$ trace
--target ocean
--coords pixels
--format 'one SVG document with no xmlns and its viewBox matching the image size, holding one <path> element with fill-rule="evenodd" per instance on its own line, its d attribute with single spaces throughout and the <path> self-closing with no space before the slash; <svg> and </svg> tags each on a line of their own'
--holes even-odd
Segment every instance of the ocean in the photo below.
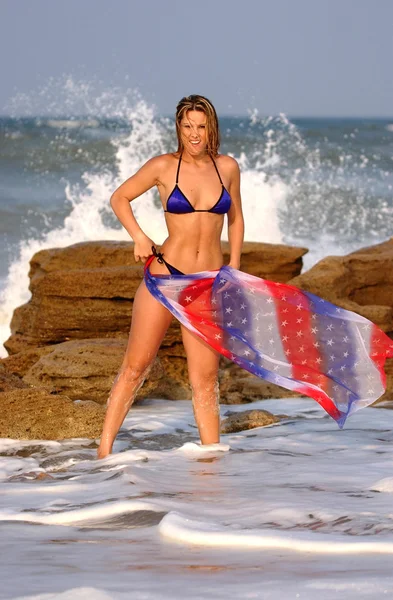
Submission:
<svg viewBox="0 0 393 600">
<path fill-rule="evenodd" d="M 150 599 L 249 598 L 284 600 L 393 597 L 393 514 L 392 509 L 393 413 L 388 406 L 359 411 L 342 432 L 314 401 L 294 399 L 261 401 L 252 406 L 287 415 L 279 425 L 223 436 L 219 446 L 200 447 L 190 402 L 158 400 L 143 401 L 130 411 L 111 457 L 96 462 L 94 441 L 78 439 L 56 442 L 0 440 L 0 548 L 2 553 L 0 599 Z M 140 96 L 115 103 L 110 94 L 100 96 L 83 112 L 56 112 L 51 116 L 31 115 L 0 117 L 0 231 L 2 251 L 0 269 L 0 341 L 7 339 L 13 308 L 28 300 L 28 261 L 37 250 L 91 240 L 128 239 L 109 208 L 110 193 L 151 156 L 176 149 L 173 118 L 161 115 Z M 310 249 L 304 260 L 304 271 L 328 254 L 343 254 L 390 238 L 393 231 L 393 119 L 261 117 L 255 109 L 245 116 L 220 118 L 222 137 L 221 151 L 235 156 L 241 167 L 246 240 L 299 245 Z M 165 237 L 164 216 L 154 190 L 132 203 L 141 226 L 158 245 Z M 229 410 L 246 410 L 242 404 Z M 221 406 L 223 416 L 230 407 Z"/>
</svg>

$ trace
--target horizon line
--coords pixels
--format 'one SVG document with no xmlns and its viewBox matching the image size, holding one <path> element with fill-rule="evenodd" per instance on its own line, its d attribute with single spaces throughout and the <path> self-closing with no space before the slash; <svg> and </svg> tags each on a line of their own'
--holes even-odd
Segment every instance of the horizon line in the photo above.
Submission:
<svg viewBox="0 0 393 600">
<path fill-rule="evenodd" d="M 393 119 L 393 115 L 377 115 L 361 114 L 357 115 L 339 114 L 335 115 L 323 114 L 291 114 L 281 111 L 274 114 L 258 114 L 257 117 L 260 118 L 276 117 L 283 115 L 290 119 L 311 119 L 315 118 L 320 119 L 372 119 L 378 120 Z M 24 115 L 22 114 L 17 115 L 5 114 L 0 114 L 0 118 L 34 118 L 38 117 L 58 119 L 65 118 L 71 119 L 75 118 L 99 118 L 99 115 L 79 114 L 74 114 L 70 115 L 64 114 L 60 115 L 56 115 L 48 113 L 40 113 Z M 231 113 L 220 113 L 219 118 L 250 118 L 253 116 L 249 114 Z M 174 114 L 157 113 L 157 115 L 166 118 L 174 118 Z M 102 118 L 120 118 L 107 116 Z"/>
</svg>

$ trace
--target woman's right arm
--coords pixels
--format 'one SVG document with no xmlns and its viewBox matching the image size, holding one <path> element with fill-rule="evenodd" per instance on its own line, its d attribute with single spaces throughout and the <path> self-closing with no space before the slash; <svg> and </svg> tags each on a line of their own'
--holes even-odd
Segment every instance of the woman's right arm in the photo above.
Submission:
<svg viewBox="0 0 393 600">
<path fill-rule="evenodd" d="M 136 261 L 140 260 L 144 263 L 151 254 L 151 246 L 155 244 L 142 230 L 136 220 L 130 205 L 131 201 L 138 197 L 156 185 L 159 180 L 159 175 L 165 158 L 161 156 L 157 156 L 146 162 L 137 172 L 118 187 L 113 193 L 110 199 L 111 206 L 115 214 L 134 242 L 134 255 Z"/>
</svg>

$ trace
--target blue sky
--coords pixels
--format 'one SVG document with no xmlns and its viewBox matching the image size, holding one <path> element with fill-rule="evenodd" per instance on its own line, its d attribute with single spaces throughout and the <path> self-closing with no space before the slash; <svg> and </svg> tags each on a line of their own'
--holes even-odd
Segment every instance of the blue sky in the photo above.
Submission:
<svg viewBox="0 0 393 600">
<path fill-rule="evenodd" d="M 2 34 L 0 38 L 0 62 L 2 77 L 0 89 L 0 114 L 8 114 L 11 99 L 18 93 L 34 95 L 53 78 L 69 75 L 87 82 L 95 78 L 108 90 L 113 86 L 138 88 L 145 99 L 156 104 L 160 113 L 172 115 L 177 102 L 184 94 L 201 93 L 213 101 L 220 114 L 245 114 L 248 110 L 257 108 L 262 115 L 284 112 L 291 116 L 393 116 L 393 79 L 392 75 L 393 47 L 393 1 L 388 0 L 199 0 L 195 3 L 178 0 L 1 0 Z M 40 113 L 48 112 L 44 95 L 38 104 Z"/>
</svg>

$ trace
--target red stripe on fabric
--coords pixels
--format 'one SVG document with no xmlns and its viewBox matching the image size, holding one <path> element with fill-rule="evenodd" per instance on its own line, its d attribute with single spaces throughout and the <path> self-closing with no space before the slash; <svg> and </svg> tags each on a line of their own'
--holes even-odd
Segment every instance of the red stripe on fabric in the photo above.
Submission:
<svg viewBox="0 0 393 600">
<path fill-rule="evenodd" d="M 287 361 L 291 365 L 293 379 L 319 385 L 318 377 L 322 375 L 323 364 L 321 354 L 318 349 L 318 343 L 317 335 L 312 330 L 314 326 L 311 314 L 312 309 L 308 298 L 292 286 L 287 286 L 284 291 L 271 282 L 265 281 L 271 295 L 274 299 L 274 303 L 278 329 Z"/>
<path fill-rule="evenodd" d="M 336 406 L 329 396 L 321 390 L 316 390 L 306 385 L 299 385 L 295 391 L 312 398 L 318 402 L 322 407 L 331 417 L 337 421 L 343 414 Z"/>
<path fill-rule="evenodd" d="M 370 340 L 370 349 L 369 354 L 371 359 L 379 371 L 382 384 L 386 389 L 386 374 L 384 370 L 384 366 L 386 358 L 393 357 L 393 341 L 378 327 L 373 322 L 372 325 Z"/>
<path fill-rule="evenodd" d="M 224 340 L 224 333 L 217 321 L 221 317 L 219 307 L 212 303 L 212 290 L 215 277 L 211 278 L 196 279 L 181 291 L 178 298 L 178 303 L 182 306 L 184 315 L 191 324 L 204 336 L 209 340 L 209 343 L 214 349 L 228 356 L 228 352 L 222 348 L 220 340 Z"/>
</svg>

